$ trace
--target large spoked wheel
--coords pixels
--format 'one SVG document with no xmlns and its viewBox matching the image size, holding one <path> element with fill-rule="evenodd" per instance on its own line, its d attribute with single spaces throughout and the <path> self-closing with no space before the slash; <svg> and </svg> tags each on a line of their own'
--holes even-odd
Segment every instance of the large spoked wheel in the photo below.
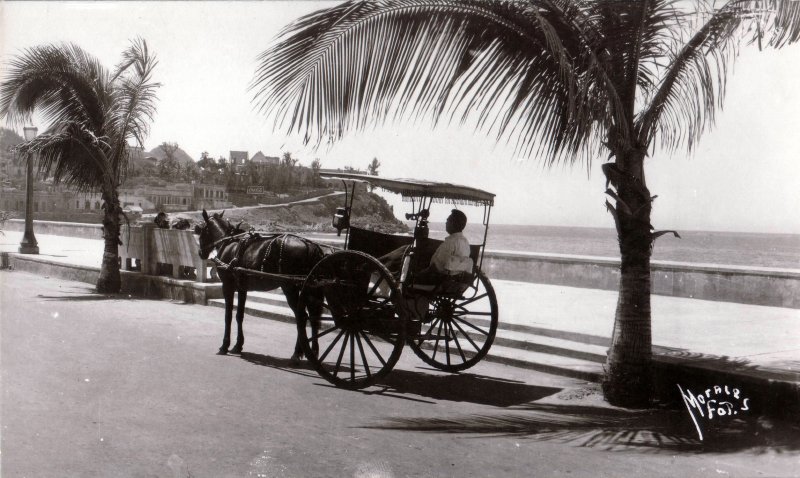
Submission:
<svg viewBox="0 0 800 478">
<path fill-rule="evenodd" d="M 356 251 L 340 251 L 325 257 L 312 270 L 304 282 L 300 294 L 300 307 L 308 307 L 311 318 L 301 313 L 300 339 L 306 356 L 316 371 L 324 378 L 338 387 L 353 389 L 368 387 L 386 375 L 394 366 L 400 357 L 406 336 L 406 314 L 398 310 L 396 305 L 399 295 L 397 284 L 388 270 L 372 256 Z M 321 309 L 319 332 L 315 333 L 312 327 L 314 321 L 312 317 Z"/>
<path fill-rule="evenodd" d="M 415 353 L 426 363 L 444 371 L 455 372 L 467 369 L 475 365 L 487 354 L 494 340 L 498 323 L 498 308 L 495 292 L 487 277 L 481 272 L 466 291 L 458 297 L 438 295 L 431 299 L 427 317 L 423 322 L 419 335 L 410 337 L 410 344 Z"/>
</svg>

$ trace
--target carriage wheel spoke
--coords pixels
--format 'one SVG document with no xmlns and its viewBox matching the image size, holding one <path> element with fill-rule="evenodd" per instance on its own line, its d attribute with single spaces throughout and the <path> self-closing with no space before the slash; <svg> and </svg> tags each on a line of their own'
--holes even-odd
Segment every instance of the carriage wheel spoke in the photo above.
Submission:
<svg viewBox="0 0 800 478">
<path fill-rule="evenodd" d="M 454 313 L 453 316 L 456 317 L 461 317 L 469 315 L 482 316 L 491 316 L 492 312 L 491 311 L 487 312 L 479 312 L 464 310 L 465 311 Z"/>
<path fill-rule="evenodd" d="M 463 308 L 464 306 L 488 296 L 488 293 L 483 293 L 483 294 L 467 299 L 463 302 L 459 304 L 459 307 Z"/>
<path fill-rule="evenodd" d="M 458 329 L 461 333 L 470 343 L 476 350 L 476 351 L 480 351 L 480 347 L 476 344 L 465 330 L 461 328 L 461 327 L 458 323 L 454 321 L 453 323 Z"/>
<path fill-rule="evenodd" d="M 362 331 L 358 331 L 363 337 L 368 346 L 370 347 L 373 352 L 377 357 L 383 366 L 386 366 L 386 363 L 382 357 L 382 356 L 373 344 L 372 342 L 366 334 L 366 333 Z"/>
<path fill-rule="evenodd" d="M 317 332 L 316 337 L 317 338 L 323 337 L 324 336 L 338 329 L 337 328 L 336 326 L 332 327 L 331 327 L 321 332 Z"/>
<path fill-rule="evenodd" d="M 453 339 L 455 343 L 460 356 L 461 356 L 462 361 L 465 362 L 467 361 L 467 358 L 464 353 L 460 344 L 460 342 L 458 338 L 458 333 L 457 335 L 453 329 Z"/>
<path fill-rule="evenodd" d="M 350 372 L 351 381 L 355 381 L 355 343 L 355 339 L 354 341 L 355 334 L 351 333 L 350 336 L 350 358 L 351 374 Z"/>
<path fill-rule="evenodd" d="M 456 321 L 468 326 L 486 336 L 488 336 L 489 332 L 484 330 L 460 317 L 453 317 Z"/>
<path fill-rule="evenodd" d="M 345 337 L 341 347 L 333 375 L 338 376 L 339 371 L 344 354 L 345 350 L 347 347 L 348 340 L 349 336 L 349 332 Z"/>
<path fill-rule="evenodd" d="M 429 336 L 432 330 L 440 320 L 440 319 L 436 318 L 438 319 L 433 320 L 425 333 L 419 339 L 419 344 L 421 344 L 425 341 L 424 337 Z"/>
<path fill-rule="evenodd" d="M 371 377 L 371 373 L 360 336 L 361 335 L 357 332 L 355 336 L 364 367 L 367 378 Z"/>
<path fill-rule="evenodd" d="M 450 347 L 449 340 L 445 338 L 445 348 L 446 356 L 445 354 L 447 365 L 451 365 L 450 351 Z M 448 338 L 451 336 L 452 329 L 450 324 L 449 323 L 445 323 L 445 333 Z"/>
<path fill-rule="evenodd" d="M 368 296 L 373 296 L 374 294 L 382 283 L 385 282 L 385 279 L 382 275 L 375 283 L 372 288 L 368 291 Z"/>
<path fill-rule="evenodd" d="M 434 348 L 432 358 L 433 359 L 435 360 L 436 355 L 438 351 L 439 344 L 442 328 L 444 324 L 444 321 L 440 321 L 438 329 L 436 333 L 437 338 L 434 344 Z"/>
<path fill-rule="evenodd" d="M 344 330 L 340 330 L 339 334 L 337 336 L 327 348 L 325 352 L 320 356 L 319 361 L 321 364 L 345 332 Z M 328 330 L 332 330 L 334 329 L 330 329 Z M 328 331 L 324 332 L 327 333 Z M 320 336 L 319 334 L 318 337 Z"/>
</svg>

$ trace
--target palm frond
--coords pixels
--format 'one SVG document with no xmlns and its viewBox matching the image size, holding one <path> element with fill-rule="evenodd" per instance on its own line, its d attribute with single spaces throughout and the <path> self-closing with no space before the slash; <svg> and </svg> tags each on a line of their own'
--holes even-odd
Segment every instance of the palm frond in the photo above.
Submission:
<svg viewBox="0 0 800 478">
<path fill-rule="evenodd" d="M 259 57 L 260 62 L 254 82 L 256 108 L 274 117 L 275 127 L 285 127 L 291 133 L 303 134 L 307 141 L 337 140 L 346 132 L 391 120 L 414 118 L 464 122 L 471 116 L 477 129 L 493 131 L 498 137 L 514 141 L 519 153 L 529 154 L 542 144 L 548 158 L 575 159 L 590 145 L 597 143 L 597 123 L 608 123 L 609 84 L 591 76 L 598 66 L 582 57 L 591 50 L 581 38 L 574 21 L 562 8 L 576 8 L 569 2 L 545 1 L 518 2 L 461 0 L 457 1 L 411 0 L 353 1 L 307 16 L 288 26 L 276 43 Z M 602 97 L 588 97 L 590 92 Z"/>
<path fill-rule="evenodd" d="M 60 44 L 37 46 L 12 59 L 8 72 L 0 89 L 0 114 L 13 122 L 25 121 L 36 109 L 51 126 L 33 141 L 20 146 L 20 151 L 37 152 L 40 156 L 40 169 L 47 174 L 53 174 L 57 181 L 62 181 L 82 189 L 100 189 L 105 192 L 112 191 L 119 183 L 127 161 L 127 140 L 133 139 L 142 144 L 155 113 L 156 90 L 160 85 L 152 81 L 153 71 L 157 63 L 144 40 L 138 39 L 133 41 L 112 75 L 93 57 L 76 45 Z"/>
<path fill-rule="evenodd" d="M 105 153 L 111 149 L 107 137 L 98 137 L 84 124 L 76 122 L 61 122 L 46 133 L 38 136 L 31 141 L 19 144 L 15 149 L 23 156 L 32 157 L 33 154 L 38 154 L 37 168 L 45 177 L 52 176 L 55 183 L 63 183 L 80 191 L 89 191 L 107 188 L 114 184 L 114 174 Z"/>
<path fill-rule="evenodd" d="M 155 56 L 150 53 L 146 43 L 143 39 L 136 39 L 123 54 L 123 60 L 114 73 L 113 105 L 109 112 L 107 129 L 114 138 L 114 147 L 111 159 L 117 173 L 125 170 L 127 143 L 128 139 L 134 139 L 140 147 L 149 133 L 149 124 L 153 119 L 156 111 L 155 104 L 157 100 L 156 91 L 161 85 L 152 79 L 154 69 L 158 63 Z"/>
<path fill-rule="evenodd" d="M 108 82 L 108 74 L 99 62 L 76 45 L 68 44 L 54 44 L 30 48 L 11 60 L 0 90 L 0 115 L 7 117 L 12 123 L 19 123 L 29 118 L 33 110 L 38 110 L 47 123 L 58 123 L 62 121 L 78 121 L 88 124 L 93 129 L 98 131 L 102 129 L 105 109 L 109 99 Z"/>
<path fill-rule="evenodd" d="M 732 0 L 720 8 L 709 12 L 697 11 L 699 27 L 682 47 L 672 54 L 664 76 L 650 102 L 638 119 L 639 143 L 649 145 L 656 136 L 661 146 L 670 150 L 685 146 L 691 150 L 701 136 L 714 122 L 716 110 L 723 104 L 729 68 L 743 45 L 756 44 L 761 48 L 767 47 L 778 48 L 800 40 L 800 3 L 792 0 Z"/>
</svg>

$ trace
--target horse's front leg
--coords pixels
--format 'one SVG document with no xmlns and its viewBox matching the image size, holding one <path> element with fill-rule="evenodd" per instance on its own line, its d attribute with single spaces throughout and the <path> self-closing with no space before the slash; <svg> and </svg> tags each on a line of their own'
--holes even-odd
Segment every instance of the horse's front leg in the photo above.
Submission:
<svg viewBox="0 0 800 478">
<path fill-rule="evenodd" d="M 230 353 L 241 354 L 242 352 L 244 342 L 243 323 L 247 293 L 247 288 L 240 288 L 238 291 L 238 296 L 236 317 L 237 325 L 237 340 L 234 346 L 230 351 Z"/>
<path fill-rule="evenodd" d="M 235 288 L 230 277 L 227 277 L 222 279 L 222 288 L 225 305 L 225 327 L 222 345 L 219 349 L 218 354 L 223 355 L 227 354 L 230 343 L 231 326 L 232 322 L 233 300 Z"/>
<path fill-rule="evenodd" d="M 321 321 L 323 306 L 323 294 L 321 288 L 310 295 L 309 303 L 306 307 L 308 313 L 312 331 L 312 345 L 311 347 L 315 357 L 319 357 L 319 349 L 318 338 Z"/>
<path fill-rule="evenodd" d="M 294 286 L 281 286 L 282 290 L 289 306 L 294 314 L 297 330 L 297 334 L 294 352 L 290 359 L 291 363 L 296 364 L 300 362 L 304 355 L 301 340 L 303 324 L 302 315 L 306 312 L 299 307 L 299 289 Z"/>
</svg>

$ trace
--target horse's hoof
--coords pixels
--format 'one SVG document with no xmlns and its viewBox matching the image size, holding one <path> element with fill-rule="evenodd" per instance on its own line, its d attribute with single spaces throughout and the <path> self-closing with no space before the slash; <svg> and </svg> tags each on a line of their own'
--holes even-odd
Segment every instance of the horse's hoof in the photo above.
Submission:
<svg viewBox="0 0 800 478">
<path fill-rule="evenodd" d="M 241 346 L 235 346 L 235 347 L 229 350 L 228 353 L 235 354 L 241 354 L 243 349 L 243 347 Z"/>
<path fill-rule="evenodd" d="M 298 354 L 293 354 L 290 359 L 290 362 L 292 365 L 296 365 L 300 364 L 302 357 L 302 355 Z"/>
<path fill-rule="evenodd" d="M 227 355 L 228 353 L 228 352 L 227 348 L 220 348 L 217 353 L 217 355 Z"/>
</svg>

